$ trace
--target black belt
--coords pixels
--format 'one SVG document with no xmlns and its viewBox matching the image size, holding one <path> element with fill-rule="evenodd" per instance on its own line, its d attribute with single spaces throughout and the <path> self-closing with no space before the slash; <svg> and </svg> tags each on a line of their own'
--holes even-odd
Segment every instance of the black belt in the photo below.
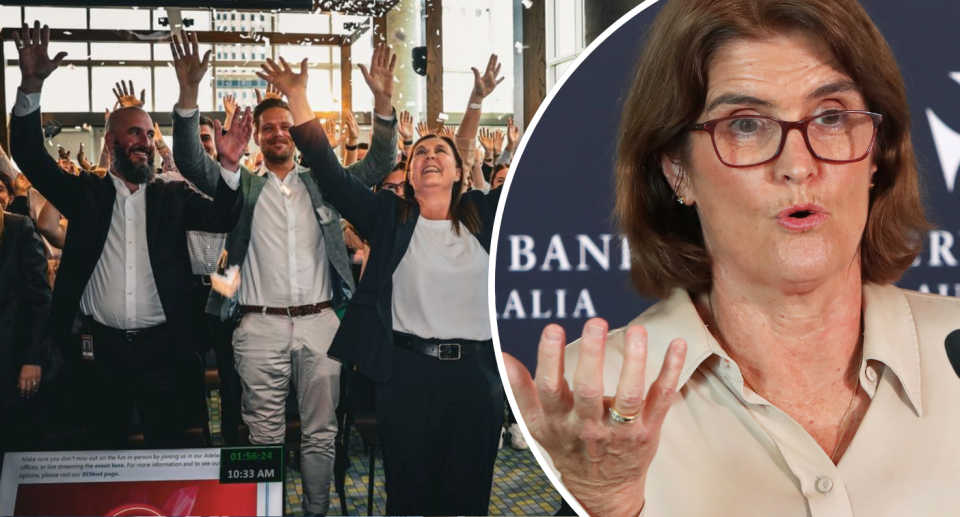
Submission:
<svg viewBox="0 0 960 517">
<path fill-rule="evenodd" d="M 201 285 L 207 286 L 211 286 L 211 275 L 205 274 L 201 275 L 194 275 L 197 282 Z"/>
<path fill-rule="evenodd" d="M 492 345 L 492 340 L 480 341 L 461 339 L 427 339 L 406 333 L 394 332 L 393 337 L 394 346 L 437 358 L 441 360 L 458 360 L 465 356 L 474 354 L 483 347 Z"/>
<path fill-rule="evenodd" d="M 91 317 L 87 315 L 85 327 L 91 334 L 101 337 L 120 339 L 131 342 L 141 339 L 154 334 L 166 328 L 167 324 L 163 323 L 150 327 L 138 329 L 118 329 L 99 323 Z"/>
</svg>

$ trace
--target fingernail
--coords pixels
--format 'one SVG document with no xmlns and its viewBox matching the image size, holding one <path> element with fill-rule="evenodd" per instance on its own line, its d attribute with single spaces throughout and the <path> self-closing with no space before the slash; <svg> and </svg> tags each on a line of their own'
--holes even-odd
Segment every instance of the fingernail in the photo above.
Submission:
<svg viewBox="0 0 960 517">
<path fill-rule="evenodd" d="M 586 327 L 586 332 L 587 336 L 595 338 L 599 338 L 603 336 L 603 327 L 591 325 Z"/>
<path fill-rule="evenodd" d="M 560 333 L 554 332 L 546 332 L 544 336 L 545 340 L 550 343 L 557 343 L 561 341 L 561 337 Z"/>
</svg>

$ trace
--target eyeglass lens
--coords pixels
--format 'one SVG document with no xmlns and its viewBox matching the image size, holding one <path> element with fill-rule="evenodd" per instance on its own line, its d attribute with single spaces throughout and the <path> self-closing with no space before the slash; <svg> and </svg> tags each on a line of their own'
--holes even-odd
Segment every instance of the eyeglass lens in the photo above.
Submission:
<svg viewBox="0 0 960 517">
<path fill-rule="evenodd" d="M 744 166 L 765 162 L 775 156 L 781 143 L 783 128 L 777 121 L 768 118 L 751 117 L 723 120 L 717 124 L 713 132 L 713 136 L 717 151 L 723 161 L 732 165 Z M 874 132 L 874 120 L 869 114 L 859 113 L 829 113 L 811 120 L 804 126 L 810 145 L 815 153 L 822 159 L 842 161 L 860 159 L 867 151 L 872 143 Z"/>
</svg>

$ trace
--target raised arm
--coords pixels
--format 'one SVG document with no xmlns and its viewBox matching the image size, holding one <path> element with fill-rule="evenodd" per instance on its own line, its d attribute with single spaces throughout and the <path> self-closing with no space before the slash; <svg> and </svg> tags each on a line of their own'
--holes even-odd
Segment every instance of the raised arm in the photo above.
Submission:
<svg viewBox="0 0 960 517">
<path fill-rule="evenodd" d="M 354 113 L 349 109 L 344 112 L 343 123 L 345 138 L 345 144 L 343 156 L 343 165 L 347 167 L 357 163 L 359 138 L 360 134 L 360 130 L 355 118 Z"/>
<path fill-rule="evenodd" d="M 269 58 L 257 75 L 275 86 L 286 96 L 295 125 L 290 132 L 296 146 L 306 157 L 313 177 L 323 191 L 324 199 L 329 202 L 364 235 L 368 235 L 374 224 L 379 197 L 356 178 L 347 174 L 337 158 L 319 121 L 315 116 L 307 98 L 306 89 L 308 79 L 307 60 L 302 60 L 299 73 L 293 71 L 287 62 L 281 56 L 279 65 Z M 376 63 L 382 49 L 374 51 Z"/>
<path fill-rule="evenodd" d="M 189 215 L 185 219 L 186 229 L 218 233 L 231 232 L 240 216 L 242 208 L 241 192 L 239 188 L 239 163 L 243 156 L 243 152 L 253 132 L 252 113 L 248 106 L 235 121 L 230 130 L 224 133 L 218 119 L 214 121 L 214 135 L 217 152 L 221 160 L 222 171 L 218 178 L 216 190 L 211 200 L 184 184 L 187 195 L 186 211 Z M 233 175 L 228 171 L 236 171 Z"/>
<path fill-rule="evenodd" d="M 389 48 L 381 44 L 375 50 L 369 69 L 363 65 L 359 65 L 367 85 L 373 94 L 374 100 L 373 134 L 369 150 L 364 158 L 346 170 L 358 178 L 366 185 L 371 187 L 381 182 L 384 177 L 392 171 L 396 163 L 398 133 L 397 128 L 397 117 L 392 107 L 392 95 L 395 81 L 394 72 L 396 56 Z"/>
<path fill-rule="evenodd" d="M 220 176 L 220 165 L 203 150 L 199 137 L 199 116 L 198 97 L 199 85 L 207 69 L 210 53 L 209 49 L 200 59 L 198 42 L 195 32 L 191 35 L 184 33 L 183 39 L 175 34 L 170 44 L 177 78 L 180 90 L 179 97 L 172 116 L 173 122 L 173 157 L 180 173 L 202 192 L 211 197 L 215 195 Z"/>
<path fill-rule="evenodd" d="M 26 176 L 37 190 L 48 200 L 69 216 L 79 199 L 76 194 L 80 177 L 64 172 L 47 152 L 41 126 L 40 107 L 40 96 L 44 82 L 56 69 L 67 53 L 61 52 L 51 59 L 48 54 L 50 35 L 49 26 L 41 28 L 37 21 L 31 30 L 25 23 L 21 31 L 13 35 L 18 50 L 21 79 L 10 125 L 11 133 L 11 151 L 19 166 L 25 171 Z"/>
<path fill-rule="evenodd" d="M 409 157 L 413 143 L 414 127 L 413 118 L 409 111 L 405 110 L 399 114 L 398 127 L 398 132 L 401 139 L 402 151 L 403 156 Z"/>
<path fill-rule="evenodd" d="M 471 169 L 475 158 L 473 153 L 478 132 L 483 100 L 503 81 L 504 77 L 498 78 L 501 66 L 498 62 L 498 57 L 494 54 L 489 59 L 487 67 L 482 75 L 476 68 L 471 68 L 475 77 L 474 87 L 470 95 L 468 105 L 456 135 L 457 146 L 464 160 L 464 168 Z"/>
</svg>

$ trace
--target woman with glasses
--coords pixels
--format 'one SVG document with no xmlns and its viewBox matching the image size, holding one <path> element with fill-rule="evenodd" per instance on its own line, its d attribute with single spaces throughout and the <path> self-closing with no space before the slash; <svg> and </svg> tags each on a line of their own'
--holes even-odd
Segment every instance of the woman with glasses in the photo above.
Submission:
<svg viewBox="0 0 960 517">
<path fill-rule="evenodd" d="M 521 414 L 568 490 L 590 515 L 709 516 L 750 515 L 804 516 L 952 515 L 960 505 L 960 442 L 960 384 L 943 351 L 946 336 L 960 325 L 960 300 L 901 290 L 892 285 L 919 255 L 928 225 L 921 202 L 904 84 L 890 48 L 857 0 L 669 0 L 652 27 L 624 107 L 617 156 L 617 218 L 630 243 L 633 283 L 642 294 L 662 300 L 625 328 L 610 332 L 602 318 L 587 321 L 582 338 L 564 350 L 565 335 L 558 325 L 547 325 L 540 340 L 536 380 L 511 356 L 504 359 Z"/>
<path fill-rule="evenodd" d="M 282 59 L 280 66 L 268 60 L 259 76 L 277 87 L 288 99 L 296 126 L 290 131 L 296 145 L 306 156 L 325 196 L 370 244 L 366 267 L 328 354 L 354 365 L 376 383 L 377 430 L 383 445 L 388 515 L 487 515 L 503 415 L 503 391 L 496 365 L 487 306 L 487 278 L 493 222 L 500 193 L 462 192 L 462 184 L 471 169 L 482 101 L 497 87 L 500 67 L 493 55 L 483 73 L 474 69 L 475 85 L 456 139 L 428 134 L 414 143 L 407 163 L 403 197 L 386 188 L 375 194 L 343 171 L 306 97 L 306 59 L 297 74 Z M 385 78 L 377 82 L 391 88 L 395 57 L 382 43 L 374 52 L 372 68 L 362 70 L 369 83 L 371 75 Z"/>
</svg>

